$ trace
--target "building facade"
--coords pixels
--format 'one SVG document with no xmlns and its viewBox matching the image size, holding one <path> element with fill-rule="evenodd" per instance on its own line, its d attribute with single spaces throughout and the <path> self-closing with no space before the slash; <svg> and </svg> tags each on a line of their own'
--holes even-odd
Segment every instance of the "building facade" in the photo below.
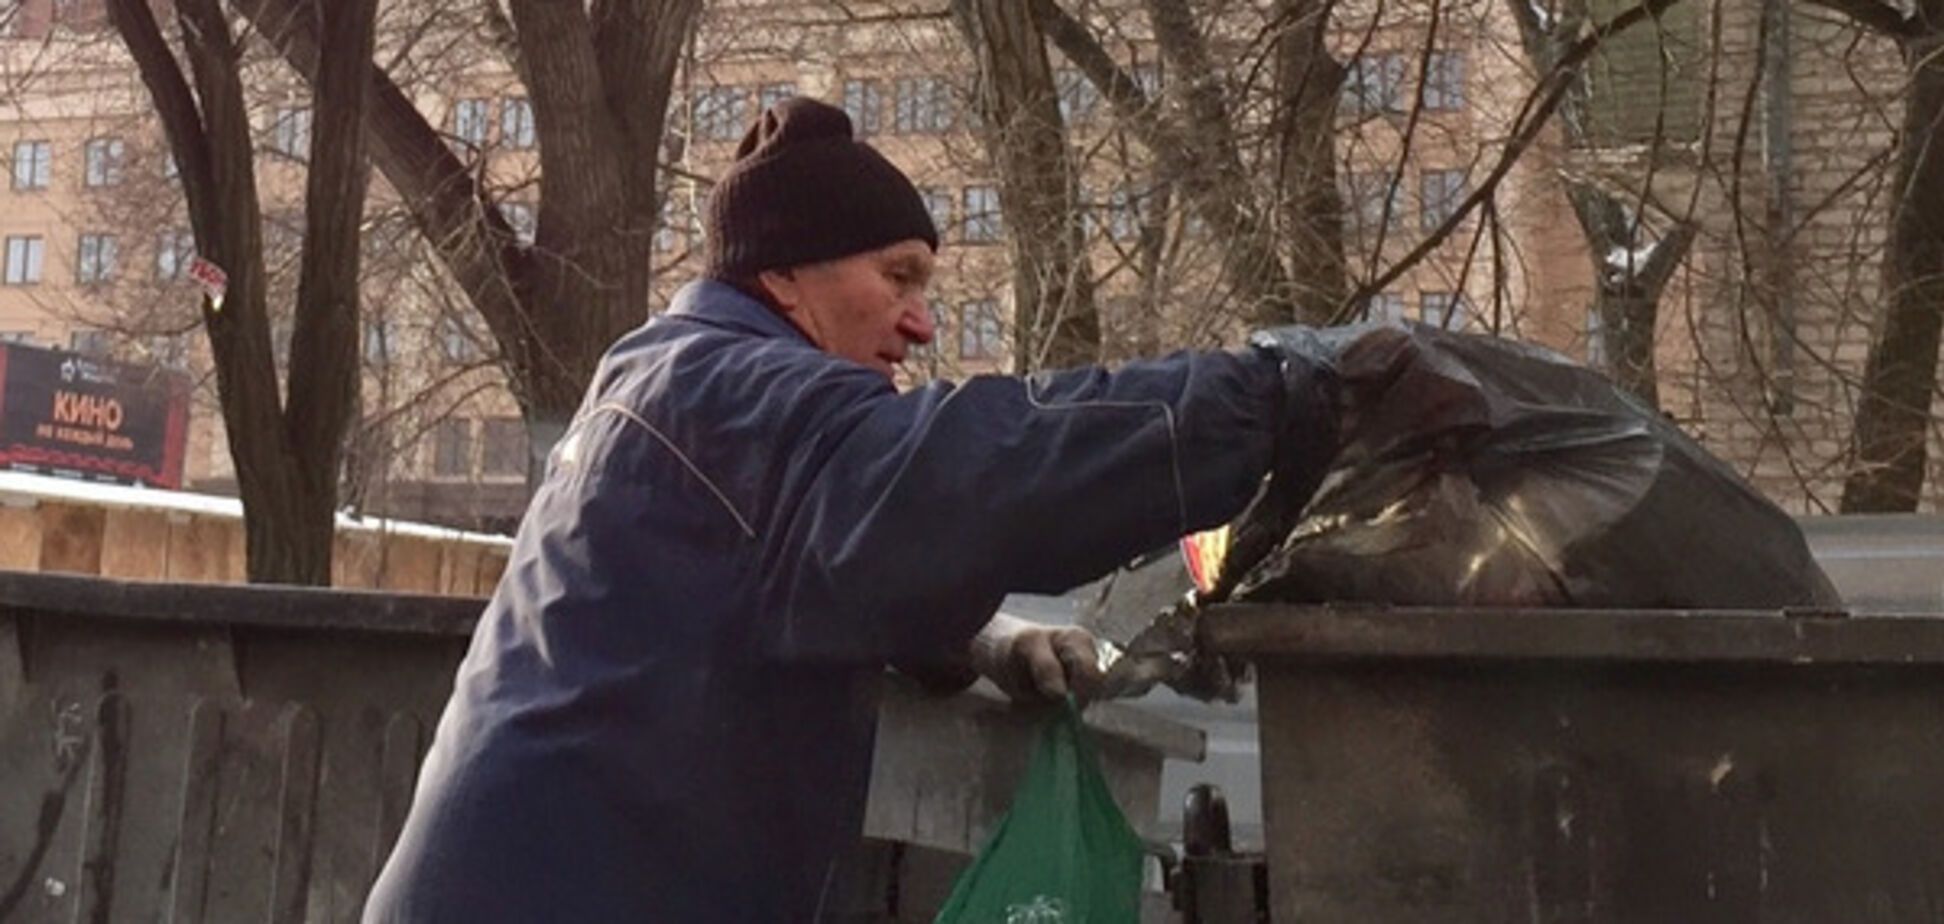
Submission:
<svg viewBox="0 0 1944 924">
<path fill-rule="evenodd" d="M 1464 1 L 1338 7 L 1327 44 L 1343 68 L 1335 133 L 1345 266 L 1351 289 L 1370 289 L 1344 316 L 1406 319 L 1536 341 L 1598 364 L 1604 340 L 1589 306 L 1602 265 L 1576 226 L 1566 181 L 1594 176 L 1641 208 L 1643 241 L 1685 221 L 1702 230 L 1662 297 L 1656 343 L 1664 408 L 1786 505 L 1807 512 L 1835 497 L 1848 462 L 1846 429 L 1877 300 L 1873 255 L 1887 219 L 1881 168 L 1896 104 L 1856 75 L 1896 76 L 1895 53 L 1856 42 L 1854 28 L 1798 13 L 1785 102 L 1744 106 L 1760 79 L 1753 43 L 1764 11 L 1759 0 L 1679 6 L 1591 58 L 1583 132 L 1548 126 L 1501 169 L 1545 76 L 1502 3 Z M 844 106 L 860 133 L 911 173 L 938 221 L 944 245 L 933 302 L 941 338 L 909 363 L 909 378 L 956 377 L 1018 366 L 1010 228 L 983 138 L 974 60 L 950 17 L 900 4 L 739 0 L 707 4 L 677 84 L 663 157 L 661 222 L 653 246 L 660 304 L 699 269 L 707 191 L 755 114 L 773 100 L 801 93 Z M 196 323 L 199 291 L 185 273 L 194 252 L 146 96 L 97 9 L 82 1 L 22 0 L 0 6 L 0 147 L 9 175 L 0 195 L 0 337 L 183 367 L 201 384 L 189 469 L 191 485 L 220 492 L 233 482 Z M 528 437 L 494 367 L 494 347 L 384 184 L 374 179 L 367 236 L 363 416 L 348 450 L 347 502 L 366 510 L 475 528 L 511 528 L 525 499 Z M 1174 348 L 1230 345 L 1249 324 L 1224 289 L 1219 239 L 1113 103 L 1057 49 L 1047 52 L 1074 162 L 1074 220 L 1082 222 L 1105 361 Z M 1268 48 L 1288 4 L 1206 4 L 1200 31 L 1216 66 L 1190 73 L 1129 3 L 1067 4 L 1162 119 L 1186 117 L 1190 87 L 1218 86 L 1255 195 L 1276 195 L 1269 159 Z M 471 24 L 427 21 L 419 31 L 445 43 L 406 89 L 495 198 L 523 243 L 531 244 L 541 196 L 533 109 L 512 70 Z M 310 118 L 302 85 L 259 48 L 252 102 L 274 306 L 294 282 Z M 1582 12 L 1597 23 L 1626 9 L 1600 0 Z M 1447 220 L 1485 186 L 1491 193 L 1455 224 Z M 1787 172 L 1773 168 L 1781 146 L 1794 153 Z M 1449 233 L 1420 255 L 1427 235 Z"/>
</svg>

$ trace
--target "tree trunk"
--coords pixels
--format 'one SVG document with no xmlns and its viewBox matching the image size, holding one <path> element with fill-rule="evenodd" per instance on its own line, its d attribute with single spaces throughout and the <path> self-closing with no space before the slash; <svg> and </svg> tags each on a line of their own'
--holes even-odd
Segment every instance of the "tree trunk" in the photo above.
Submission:
<svg viewBox="0 0 1944 924">
<path fill-rule="evenodd" d="M 1846 481 L 1840 507 L 1844 513 L 1916 511 L 1920 500 L 1926 468 L 1928 425 L 1937 376 L 1940 328 L 1944 321 L 1944 153 L 1935 142 L 1934 128 L 1944 116 L 1944 63 L 1938 55 L 1940 33 L 1930 32 L 1920 39 L 1905 39 L 1902 53 L 1912 72 L 1901 129 L 1896 178 L 1890 189 L 1901 191 L 1894 202 L 1883 268 L 1884 315 L 1869 353 L 1855 426 L 1856 465 Z M 1919 22 L 1944 22 L 1944 1 L 1928 0 L 1921 4 Z"/>
<path fill-rule="evenodd" d="M 276 543 L 291 542 L 299 551 L 294 557 L 295 583 L 329 585 L 344 442 L 358 409 L 362 227 L 369 170 L 365 152 L 365 114 L 368 102 L 377 0 L 336 0 L 321 7 L 323 36 L 335 53 L 324 61 L 313 89 L 313 145 L 307 176 L 304 246 L 293 320 L 288 396 L 284 413 L 287 441 L 297 466 L 294 490 L 295 518 L 286 528 L 272 527 Z"/>
<path fill-rule="evenodd" d="M 1092 272 L 1086 253 L 1077 182 L 1044 37 L 1026 5 L 1015 0 L 953 0 L 954 20 L 978 63 L 978 100 L 987 152 L 997 171 L 1013 278 L 1015 372 L 1095 363 L 1100 360 L 1101 328 L 1094 300 Z"/>
<path fill-rule="evenodd" d="M 1587 182 L 1568 180 L 1568 196 L 1587 244 L 1596 282 L 1592 312 L 1600 319 L 1599 340 L 1606 356 L 1607 374 L 1619 385 L 1651 408 L 1659 410 L 1655 335 L 1658 322 L 1658 301 L 1671 277 L 1689 251 L 1697 229 L 1690 223 L 1680 222 L 1648 248 L 1636 248 L 1632 245 L 1642 233 L 1619 200 Z"/>
<path fill-rule="evenodd" d="M 221 297 L 205 298 L 202 313 L 245 518 L 247 573 L 252 582 L 329 584 L 340 444 L 351 413 L 357 372 L 357 253 L 365 170 L 359 136 L 376 4 L 370 0 L 334 5 L 322 26 L 344 53 L 317 93 L 315 157 L 308 180 L 309 220 L 294 338 L 289 407 L 280 395 L 270 333 L 252 138 L 239 65 L 240 51 L 218 0 L 177 0 L 183 47 L 193 86 L 161 32 L 150 6 L 140 0 L 110 0 L 109 17 L 137 65 L 176 159 L 199 254 L 225 271 L 228 283 Z"/>
<path fill-rule="evenodd" d="M 1276 176 L 1280 216 L 1292 279 L 1296 318 L 1311 323 L 1326 323 L 1347 298 L 1349 290 L 1344 244 L 1344 205 L 1337 185 L 1335 117 L 1345 70 L 1327 50 L 1330 3 L 1325 0 L 1278 0 L 1273 10 L 1276 24 L 1276 110 L 1273 125 L 1278 147 Z"/>
</svg>

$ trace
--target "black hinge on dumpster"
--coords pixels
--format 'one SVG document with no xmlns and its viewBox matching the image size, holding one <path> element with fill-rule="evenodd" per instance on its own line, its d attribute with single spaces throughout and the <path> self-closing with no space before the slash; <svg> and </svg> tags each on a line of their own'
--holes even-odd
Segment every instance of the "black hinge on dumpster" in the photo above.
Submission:
<svg viewBox="0 0 1944 924">
<path fill-rule="evenodd" d="M 1262 853 L 1237 853 L 1233 847 L 1227 803 L 1218 787 L 1206 783 L 1193 786 L 1185 798 L 1183 818 L 1183 851 L 1178 859 L 1171 850 L 1162 857 L 1164 880 L 1182 924 L 1266 924 L 1270 921 L 1267 867 Z"/>
</svg>

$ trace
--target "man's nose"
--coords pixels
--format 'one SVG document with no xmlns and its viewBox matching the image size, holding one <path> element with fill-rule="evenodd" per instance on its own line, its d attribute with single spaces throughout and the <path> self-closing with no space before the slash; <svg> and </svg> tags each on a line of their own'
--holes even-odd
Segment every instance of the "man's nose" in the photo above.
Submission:
<svg viewBox="0 0 1944 924">
<path fill-rule="evenodd" d="M 920 344 L 929 344 L 935 339 L 937 331 L 937 323 L 927 303 L 921 302 L 915 308 L 906 310 L 901 317 L 899 331 L 907 340 Z"/>
</svg>

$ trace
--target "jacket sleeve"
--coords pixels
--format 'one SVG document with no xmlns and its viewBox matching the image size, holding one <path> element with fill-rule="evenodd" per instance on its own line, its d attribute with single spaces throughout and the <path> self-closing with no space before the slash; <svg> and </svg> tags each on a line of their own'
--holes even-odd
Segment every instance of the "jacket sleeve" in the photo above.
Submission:
<svg viewBox="0 0 1944 924">
<path fill-rule="evenodd" d="M 869 370 L 834 367 L 800 395 L 805 412 L 827 414 L 816 448 L 797 464 L 783 488 L 761 570 L 772 654 L 793 660 L 938 659 L 962 654 L 964 646 L 1009 592 L 1060 593 L 1164 542 L 1233 518 L 1254 494 L 1270 462 L 1284 397 L 1276 362 L 1257 354 L 1185 353 L 1114 370 L 1087 368 L 1025 378 L 988 376 L 896 394 Z"/>
</svg>

